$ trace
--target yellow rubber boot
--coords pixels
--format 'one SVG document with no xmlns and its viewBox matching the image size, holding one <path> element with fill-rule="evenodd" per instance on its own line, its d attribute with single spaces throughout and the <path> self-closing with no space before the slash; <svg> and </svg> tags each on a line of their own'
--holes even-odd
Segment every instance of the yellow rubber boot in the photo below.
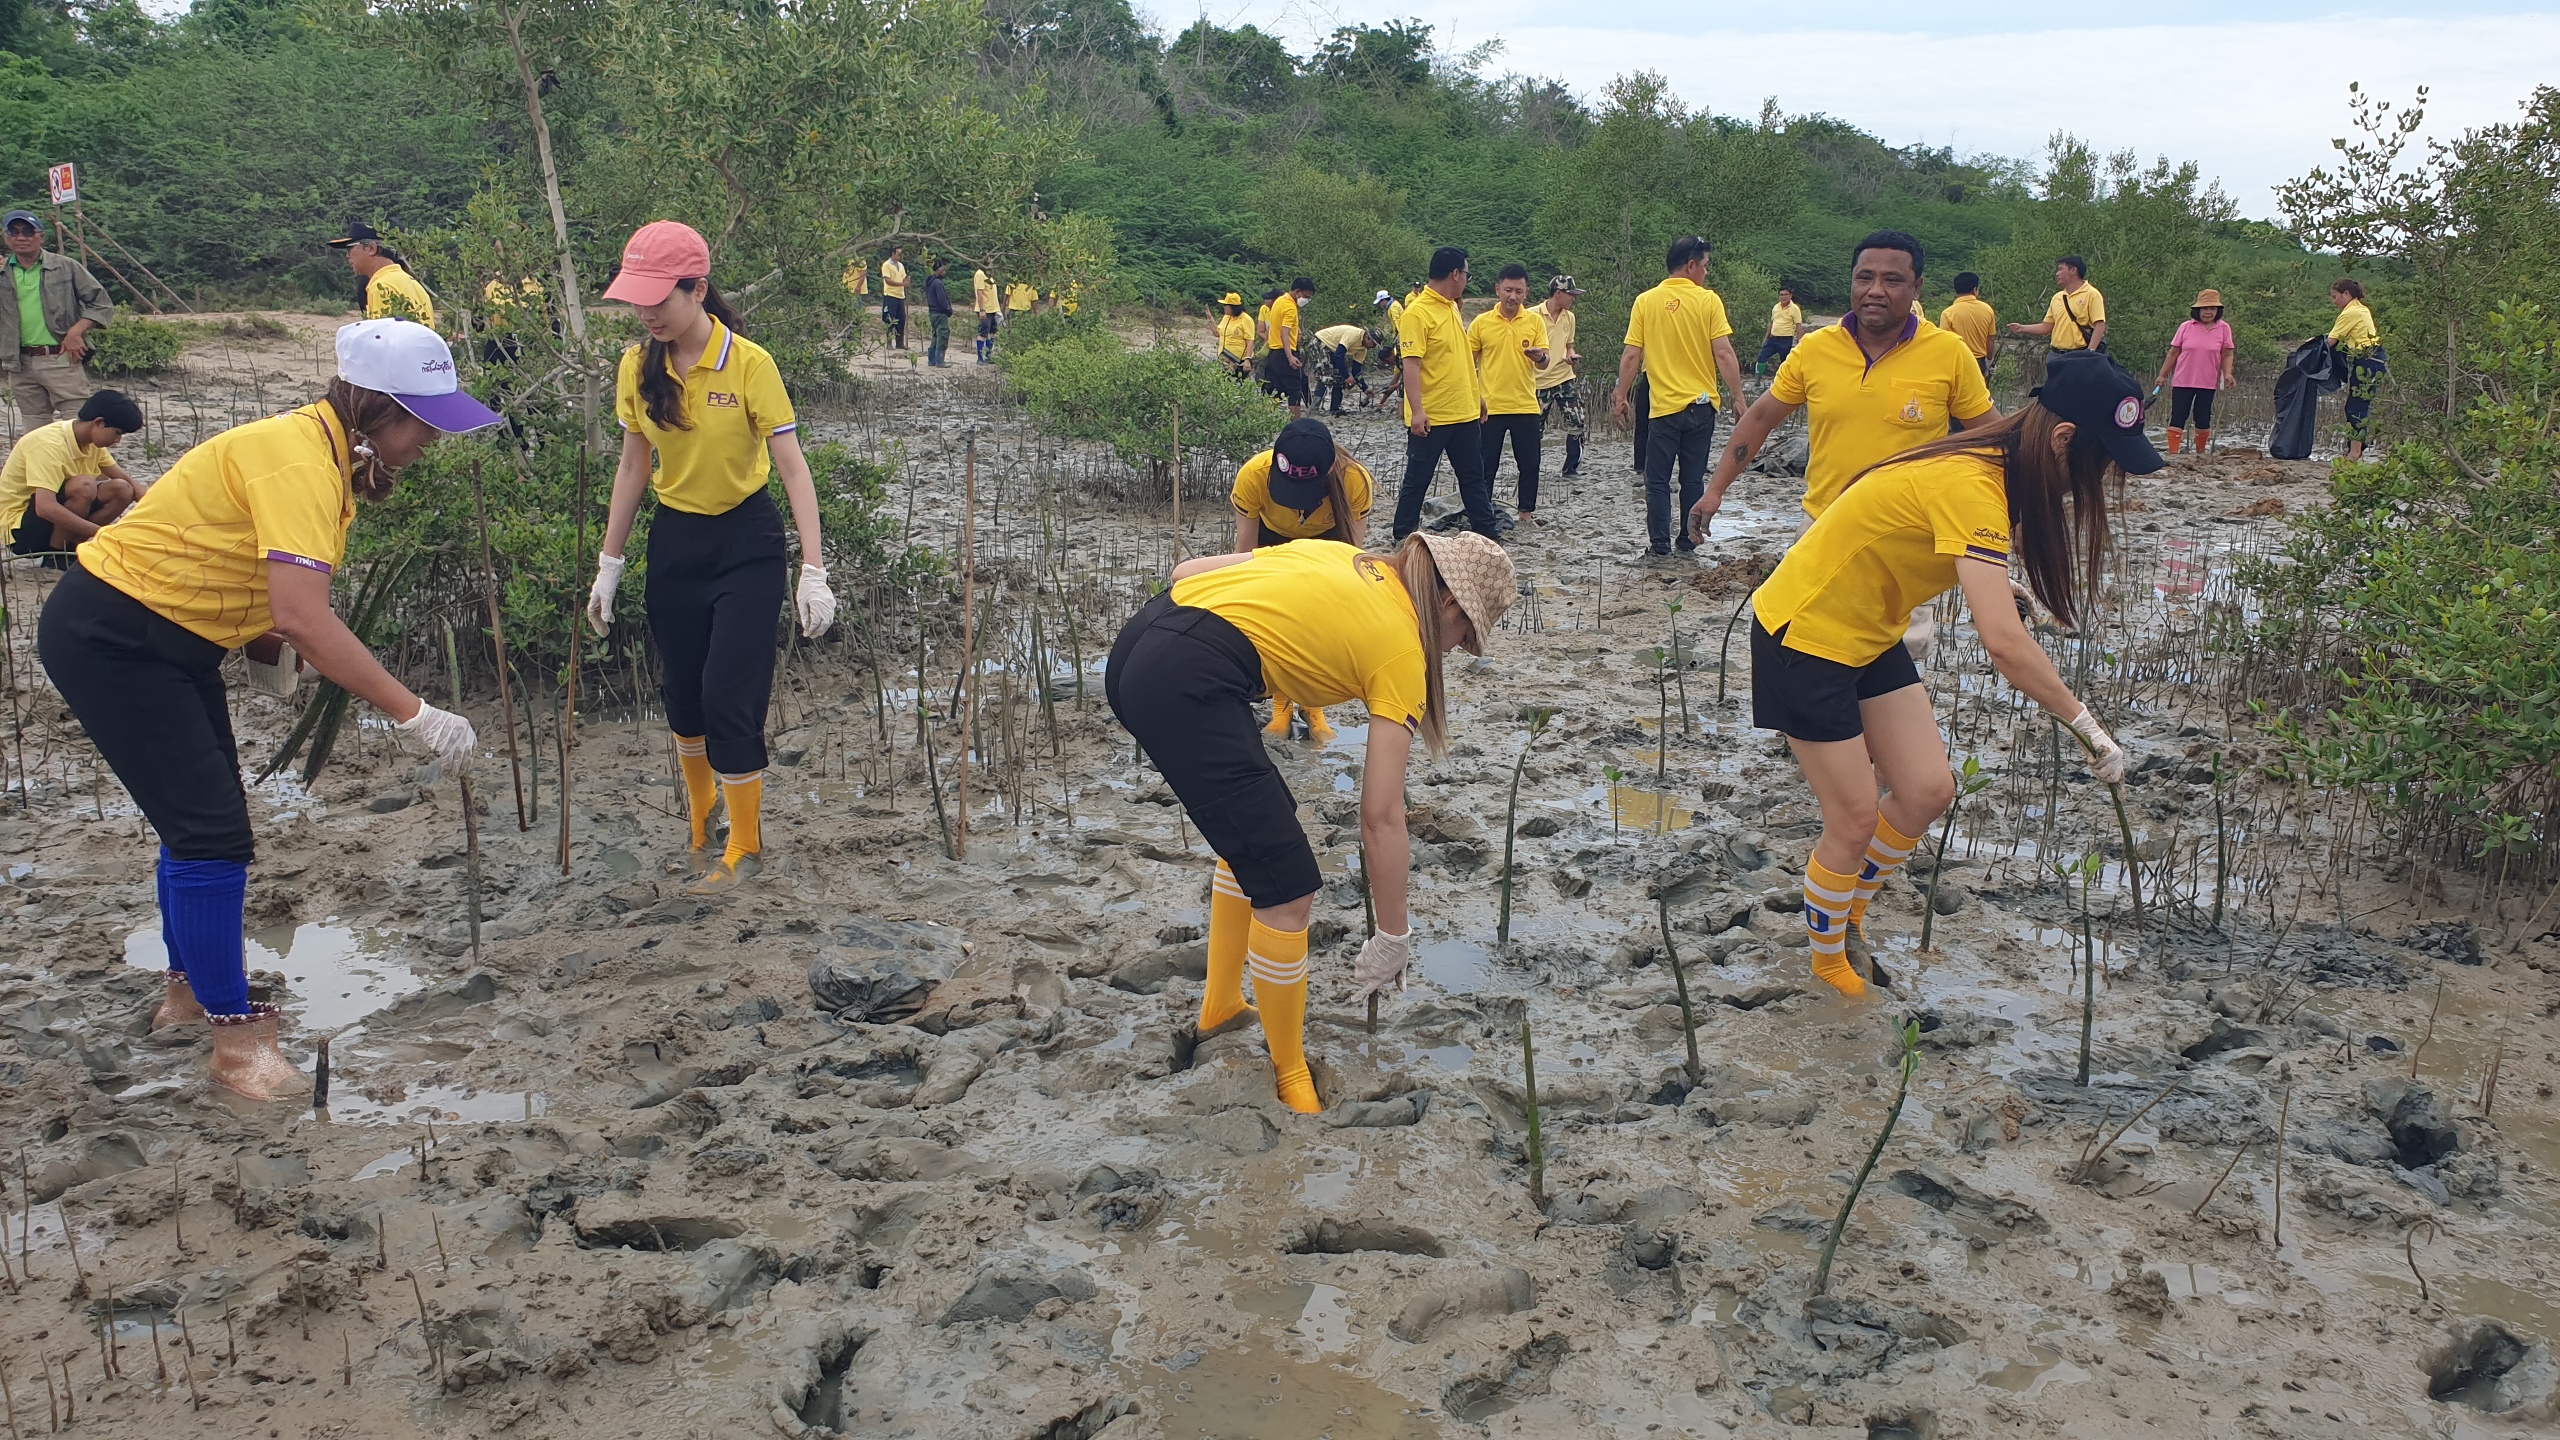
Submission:
<svg viewBox="0 0 2560 1440">
<path fill-rule="evenodd" d="M 1207 977 L 1197 1027 L 1204 1036 L 1238 1018 L 1255 1012 L 1243 999 L 1243 984 L 1249 935 L 1252 924 L 1252 907 L 1223 859 L 1216 866 L 1210 903 L 1207 948 Z"/>
<path fill-rule="evenodd" d="M 1817 860 L 1810 860 L 1804 885 L 1805 907 L 1804 912 L 1811 948 L 1811 965 L 1814 975 L 1852 999 L 1866 995 L 1867 985 L 1850 964 L 1845 955 L 1847 919 L 1856 884 L 1855 877 L 1830 870 Z"/>
<path fill-rule="evenodd" d="M 690 823 L 691 849 L 702 850 L 708 847 L 710 817 L 720 797 L 719 780 L 707 758 L 705 737 L 691 737 L 676 735 L 674 741 L 686 789 Z"/>
<path fill-rule="evenodd" d="M 1264 734 L 1276 737 L 1286 737 L 1290 731 L 1293 704 L 1287 698 L 1274 695 L 1272 718 L 1264 728 Z"/>
<path fill-rule="evenodd" d="M 1308 931 L 1280 932 L 1267 927 L 1257 918 L 1250 923 L 1246 962 L 1253 976 L 1262 1025 L 1273 1063 L 1278 1097 L 1298 1114 L 1316 1114 L 1322 1110 L 1304 1054 L 1305 1019 L 1308 1000 Z"/>
<path fill-rule="evenodd" d="M 1312 741 L 1320 744 L 1328 742 L 1335 738 L 1335 732 L 1329 723 L 1323 709 L 1311 707 L 1304 710 L 1309 720 L 1309 734 Z"/>
</svg>

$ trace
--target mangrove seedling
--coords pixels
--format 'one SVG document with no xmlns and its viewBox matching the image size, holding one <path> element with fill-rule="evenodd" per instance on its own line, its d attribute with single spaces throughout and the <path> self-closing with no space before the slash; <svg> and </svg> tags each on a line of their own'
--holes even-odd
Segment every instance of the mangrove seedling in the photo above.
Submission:
<svg viewBox="0 0 2560 1440">
<path fill-rule="evenodd" d="M 1669 652 L 1658 646 L 1650 650 L 1649 657 L 1654 667 L 1658 694 L 1658 733 L 1657 790 L 1667 785 L 1667 760 L 1669 689 Z M 1663 810 L 1667 815 L 1667 805 Z"/>
<path fill-rule="evenodd" d="M 1507 944 L 1513 892 L 1517 799 L 1527 757 L 1555 713 L 1552 707 L 1536 707 L 1529 712 L 1529 734 L 1515 763 L 1506 809 L 1505 846 L 1502 872 L 1500 878 L 1500 912 L 1497 930 L 1497 944 Z"/>
<path fill-rule="evenodd" d="M 2123 849 L 2128 889 L 2134 913 L 2138 937 L 2148 931 L 2139 883 L 2139 861 L 2136 855 L 2134 837 L 2120 783 L 2107 786 L 2118 823 Z M 2076 731 L 2070 732 L 2091 758 L 2095 758 L 2094 748 Z"/>
<path fill-rule="evenodd" d="M 1719 669 L 1717 703 L 1720 709 L 1725 704 L 1729 669 L 1729 649 L 1734 630 L 1751 607 L 1751 593 L 1747 591 L 1729 620 L 1719 651 Z"/>
<path fill-rule="evenodd" d="M 2077 1071 L 2077 1084 L 2085 1088 L 2089 1082 L 2094 1011 L 2095 977 L 2098 962 L 2089 909 L 2089 890 L 2102 865 L 2101 856 L 2092 852 L 2071 863 L 2054 867 L 2067 886 L 2075 876 L 2078 880 L 2083 965 L 2084 1003 Z"/>
<path fill-rule="evenodd" d="M 1683 735 L 1690 735 L 1696 733 L 1686 694 L 1685 678 L 1686 668 L 1685 651 L 1678 621 L 1684 607 L 1683 599 L 1676 596 L 1665 601 L 1670 617 L 1670 650 L 1671 660 L 1677 679 L 1680 701 L 1683 714 Z"/>
<path fill-rule="evenodd" d="M 1624 772 L 1614 765 L 1604 765 L 1603 774 L 1609 788 L 1609 798 L 1612 817 L 1613 841 L 1620 839 L 1620 790 L 1625 777 Z"/>
<path fill-rule="evenodd" d="M 1924 921 L 1918 949 L 1925 954 L 1930 950 L 1935 912 L 1935 897 L 1945 865 L 1945 858 L 1954 825 L 1963 800 L 1989 787 L 1993 782 L 1983 771 L 1978 756 L 1968 755 L 1958 773 L 1956 793 L 1946 814 L 1934 854 L 1929 881 L 1924 894 Z"/>
<path fill-rule="evenodd" d="M 1897 1031 L 1901 1044 L 1898 1087 L 1892 1104 L 1873 1146 L 1853 1181 L 1823 1245 L 1810 1297 L 1818 1297 L 1825 1293 L 1838 1245 L 1861 1191 L 1889 1141 L 1908 1093 L 1909 1086 L 1919 1058 L 1917 1041 L 1920 1030 L 1917 1019 L 1904 1022 Z"/>
<path fill-rule="evenodd" d="M 1702 1066 L 1697 1043 L 1695 1017 L 1682 963 L 1678 955 L 1668 912 L 1668 889 L 1656 889 L 1658 915 L 1665 955 L 1673 975 L 1682 1018 L 1686 1048 L 1688 1077 L 1692 1085 L 1698 1084 L 1702 1075 Z"/>
<path fill-rule="evenodd" d="M 1524 1096 L 1528 1131 L 1527 1148 L 1533 1203 L 1542 1213 L 1545 1209 L 1544 1170 L 1540 1109 L 1538 1104 L 1534 1062 L 1534 1049 L 1530 1021 L 1524 1016 L 1522 1027 L 1524 1070 Z"/>
<path fill-rule="evenodd" d="M 2212 915 L 2211 929 L 2219 932 L 2223 918 L 2228 878 L 2228 831 L 2223 793 L 2223 753 L 2217 750 L 2213 758 L 2213 798 L 2216 832 L 2216 882 Z"/>
</svg>

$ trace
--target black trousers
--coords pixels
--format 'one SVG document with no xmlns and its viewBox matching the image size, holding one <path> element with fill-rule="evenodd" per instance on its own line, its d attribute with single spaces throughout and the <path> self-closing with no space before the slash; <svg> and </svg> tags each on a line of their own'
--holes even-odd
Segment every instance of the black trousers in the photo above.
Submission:
<svg viewBox="0 0 2560 1440">
<path fill-rule="evenodd" d="M 1543 422 L 1541 413 L 1493 414 L 1481 423 L 1483 430 L 1482 468 L 1489 493 L 1497 476 L 1505 439 L 1509 439 L 1518 474 L 1517 509 L 1523 512 L 1535 511 L 1538 501 Z"/>
<path fill-rule="evenodd" d="M 1656 554 L 1671 553 L 1675 542 L 1683 552 L 1694 548 L 1686 534 L 1685 516 L 1703 494 L 1710 465 L 1718 411 L 1702 399 L 1697 405 L 1650 420 L 1645 470 L 1646 511 L 1651 550 Z M 1672 478 L 1677 469 L 1679 509 L 1676 515 L 1671 510 Z"/>
<path fill-rule="evenodd" d="M 1322 886 L 1319 869 L 1288 788 L 1268 753 L 1251 704 L 1264 693 L 1261 658 L 1248 637 L 1210 610 L 1175 605 L 1169 594 L 1158 594 L 1129 621 L 1113 645 L 1106 671 L 1105 694 L 1115 715 L 1146 752 L 1215 853 L 1224 860 L 1255 907 L 1270 908 L 1313 894 Z"/>
<path fill-rule="evenodd" d="M 55 588 L 38 622 L 38 651 L 46 672 L 89 737 L 176 859 L 251 862 L 255 848 L 220 666 L 226 652 L 74 564 Z"/>
<path fill-rule="evenodd" d="M 1441 456 L 1445 454 L 1455 477 L 1471 527 L 1488 538 L 1498 538 L 1498 528 L 1492 505 L 1490 484 L 1483 469 L 1482 422 L 1471 420 L 1457 424 L 1432 424 L 1427 435 L 1416 437 L 1407 431 L 1407 465 L 1395 509 L 1394 538 L 1400 540 L 1419 526 L 1425 497 L 1432 486 Z"/>
<path fill-rule="evenodd" d="M 1650 435 L 1650 395 L 1649 378 L 1640 374 L 1630 392 L 1630 400 L 1633 434 L 1633 449 L 1631 468 L 1641 472 L 1645 470 L 1648 462 Z"/>
<path fill-rule="evenodd" d="M 2172 404 L 2169 425 L 2173 428 L 2185 428 L 2189 423 L 2191 417 L 2196 428 L 2208 430 L 2213 428 L 2213 412 L 2217 389 L 2210 387 L 2189 387 L 2180 386 L 2172 388 Z"/>
<path fill-rule="evenodd" d="M 890 297 L 882 300 L 881 315 L 885 327 L 891 332 L 896 348 L 906 349 L 906 302 L 904 298 Z"/>
<path fill-rule="evenodd" d="M 701 515 L 660 505 L 651 524 L 644 598 L 649 628 L 663 660 L 662 695 L 670 728 L 677 735 L 706 737 L 706 756 L 715 772 L 731 776 L 759 772 L 768 764 L 764 730 L 774 672 L 776 627 L 786 596 L 786 560 L 782 519 L 769 494 L 760 490 L 723 515 Z"/>
</svg>

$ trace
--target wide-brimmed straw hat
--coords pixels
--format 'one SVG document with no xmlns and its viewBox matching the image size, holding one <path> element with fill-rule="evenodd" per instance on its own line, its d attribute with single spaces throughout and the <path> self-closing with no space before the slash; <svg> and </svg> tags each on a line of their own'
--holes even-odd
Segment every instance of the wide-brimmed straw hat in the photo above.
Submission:
<svg viewBox="0 0 2560 1440">
<path fill-rule="evenodd" d="M 2206 288 L 2201 290 L 2191 306 L 2191 312 L 2207 308 L 2224 309 L 2224 303 L 2217 289 Z"/>
<path fill-rule="evenodd" d="M 1421 536 L 1443 581 L 1471 622 L 1476 642 L 1465 647 L 1478 656 L 1484 655 L 1494 631 L 1518 595 L 1513 561 L 1499 544 L 1471 530 L 1445 534 L 1422 532 Z"/>
</svg>

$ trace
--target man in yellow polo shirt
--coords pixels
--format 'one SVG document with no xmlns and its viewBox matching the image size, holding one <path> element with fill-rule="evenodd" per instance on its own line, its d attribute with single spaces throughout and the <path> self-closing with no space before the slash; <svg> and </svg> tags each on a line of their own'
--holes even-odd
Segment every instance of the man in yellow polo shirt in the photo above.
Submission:
<svg viewBox="0 0 2560 1440">
<path fill-rule="evenodd" d="M 1001 321 L 1002 306 L 1000 289 L 996 281 L 982 266 L 973 271 L 973 308 L 978 316 L 974 349 L 979 364 L 992 364 L 992 350 Z"/>
<path fill-rule="evenodd" d="M 1548 361 L 1535 378 L 1541 413 L 1541 433 L 1558 433 L 1565 441 L 1565 457 L 1559 473 L 1567 478 L 1577 476 L 1588 423 L 1576 376 L 1579 353 L 1575 346 L 1577 327 L 1575 304 L 1581 291 L 1571 275 L 1552 276 L 1549 294 L 1539 311 L 1549 337 Z"/>
<path fill-rule="evenodd" d="M 1497 307 L 1476 317 L 1468 332 L 1485 406 L 1482 465 L 1488 490 L 1496 478 L 1505 438 L 1509 438 L 1518 472 L 1517 513 L 1519 525 L 1533 525 L 1538 494 L 1543 425 L 1535 379 L 1550 355 L 1549 337 L 1543 314 L 1527 305 L 1529 280 L 1526 267 L 1514 262 L 1500 271 L 1495 288 Z"/>
<path fill-rule="evenodd" d="M 1406 466 L 1394 517 L 1394 538 L 1400 541 L 1420 525 L 1424 500 L 1434 481 L 1440 457 L 1445 453 L 1456 480 L 1469 525 L 1479 534 L 1498 541 L 1498 525 L 1482 466 L 1483 405 L 1470 342 L 1458 305 L 1468 283 L 1467 252 L 1459 247 L 1441 247 L 1431 256 L 1429 281 L 1406 302 L 1399 318 L 1401 370 L 1408 433 Z"/>
<path fill-rule="evenodd" d="M 1986 384 L 1992 376 L 1998 321 L 1996 312 L 1979 294 L 1980 282 L 1977 274 L 1968 271 L 1957 274 L 1953 283 L 1956 298 L 1942 310 L 1938 320 L 1939 327 L 1957 335 L 1975 356 Z"/>
<path fill-rule="evenodd" d="M 902 260 L 903 247 L 893 247 L 880 267 L 882 294 L 881 316 L 885 328 L 890 331 L 896 349 L 906 349 L 907 294 L 908 272 Z"/>
<path fill-rule="evenodd" d="M 327 243 L 346 252 L 350 267 L 363 283 L 363 312 L 366 319 L 405 318 L 435 329 L 436 311 L 427 289 L 407 270 L 400 257 L 366 221 L 351 221 L 346 235 Z"/>
<path fill-rule="evenodd" d="M 1704 238 L 1692 235 L 1673 241 L 1666 253 L 1666 280 L 1637 298 L 1630 315 L 1612 409 L 1622 426 L 1632 422 L 1631 392 L 1640 369 L 1650 387 L 1648 441 L 1644 467 L 1650 555 L 1659 559 L 1674 554 L 1676 523 L 1670 497 L 1673 472 L 1677 468 L 1681 509 L 1684 513 L 1701 496 L 1710 461 L 1719 405 L 1718 375 L 1738 397 L 1744 392 L 1739 364 L 1730 339 L 1732 331 L 1722 298 L 1704 286 L 1712 249 Z M 1692 554 L 1696 546 L 1683 529 L 1675 539 L 1679 554 Z"/>
<path fill-rule="evenodd" d="M 1920 241 L 1904 232 L 1887 230 L 1862 238 L 1853 256 L 1852 309 L 1840 322 L 1802 338 L 1773 379 L 1767 392 L 1741 418 L 1709 484 L 1690 512 L 1691 535 L 1703 538 L 1727 491 L 1760 450 L 1769 435 L 1800 407 L 1807 410 L 1809 448 L 1801 534 L 1870 466 L 1949 433 L 1951 419 L 1968 427 L 1997 418 L 1975 357 L 1962 339 L 1909 313 L 1911 301 L 1919 293 L 1924 257 Z M 1911 625 L 1916 660 L 1928 641 L 1926 612 Z"/>
<path fill-rule="evenodd" d="M 124 436 L 139 431 L 143 422 L 138 404 L 116 390 L 98 390 L 86 398 L 75 417 L 30 428 L 17 440 L 0 469 L 0 538 L 12 554 L 45 556 L 46 568 L 66 569 L 62 556 L 115 520 L 140 497 L 142 489 L 108 453 Z"/>
<path fill-rule="evenodd" d="M 2048 338 L 2047 373 L 2055 357 L 2106 351 L 2107 318 L 2103 294 L 2087 281 L 2087 261 L 2076 254 L 2059 258 L 2055 271 L 2057 291 L 2050 300 L 2044 320 L 2033 324 L 2011 323 L 2007 328 L 2010 334 Z"/>
<path fill-rule="evenodd" d="M 1316 331 L 1315 339 L 1329 371 L 1331 394 L 1329 414 L 1342 415 L 1346 389 L 1356 383 L 1364 393 L 1364 402 L 1370 391 L 1365 374 L 1366 361 L 1378 343 L 1376 338 L 1362 326 L 1345 323 Z M 1321 381 L 1315 397 L 1321 403 L 1324 398 Z"/>
<path fill-rule="evenodd" d="M 1290 290 L 1275 297 L 1268 307 L 1265 357 L 1262 374 L 1263 389 L 1287 403 L 1292 420 L 1301 417 L 1308 402 L 1309 384 L 1302 348 L 1306 337 L 1303 327 L 1302 306 L 1316 291 L 1311 278 L 1299 277 L 1293 280 Z"/>
<path fill-rule="evenodd" d="M 1791 288 L 1782 286 L 1772 310 L 1764 342 L 1755 359 L 1753 374 L 1755 378 L 1764 373 L 1773 361 L 1782 364 L 1796 344 L 1803 321 L 1803 313 Z"/>
</svg>

